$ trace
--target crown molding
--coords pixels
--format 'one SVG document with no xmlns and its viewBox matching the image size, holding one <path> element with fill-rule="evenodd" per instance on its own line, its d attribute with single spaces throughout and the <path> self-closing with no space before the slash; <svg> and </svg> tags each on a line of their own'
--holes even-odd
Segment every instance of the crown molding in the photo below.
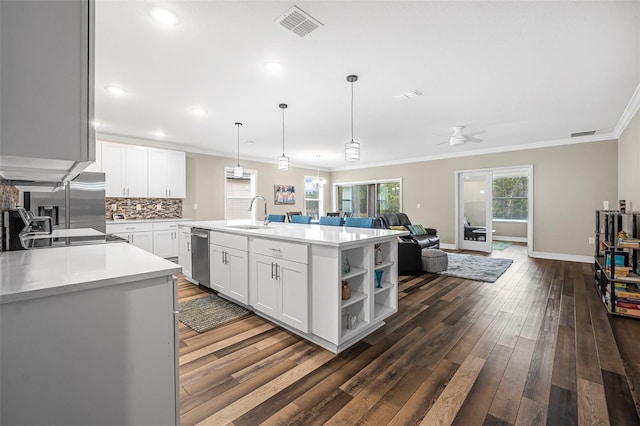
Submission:
<svg viewBox="0 0 640 426">
<path fill-rule="evenodd" d="M 625 109 L 617 124 L 612 132 L 616 139 L 620 137 L 630 122 L 636 114 L 640 108 L 640 83 L 636 89 Z"/>
<path fill-rule="evenodd" d="M 456 153 L 443 154 L 431 156 L 415 157 L 408 159 L 395 160 L 383 162 L 370 163 L 330 169 L 332 172 L 339 171 L 344 171 L 368 168 L 389 166 L 446 159 L 466 157 L 507 152 L 526 150 L 544 148 L 568 145 L 606 141 L 618 139 L 614 135 L 610 133 L 596 135 L 547 141 L 524 144 L 474 150 Z"/>
</svg>

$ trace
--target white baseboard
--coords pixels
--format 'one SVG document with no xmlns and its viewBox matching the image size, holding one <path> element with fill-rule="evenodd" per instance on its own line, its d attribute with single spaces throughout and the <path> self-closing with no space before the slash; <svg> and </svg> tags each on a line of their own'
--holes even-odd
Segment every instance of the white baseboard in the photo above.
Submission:
<svg viewBox="0 0 640 426">
<path fill-rule="evenodd" d="M 444 243 L 440 243 L 440 248 L 443 249 L 449 249 L 453 250 L 457 249 L 457 245 L 456 244 Z"/>
<path fill-rule="evenodd" d="M 520 237 L 500 236 L 493 236 L 492 239 L 494 241 L 506 241 L 511 242 L 526 243 L 528 242 L 527 237 Z"/>
<path fill-rule="evenodd" d="M 577 262 L 586 263 L 594 263 L 594 256 L 587 256 L 566 254 L 558 253 L 540 252 L 534 251 L 530 257 L 545 259 Z"/>
</svg>

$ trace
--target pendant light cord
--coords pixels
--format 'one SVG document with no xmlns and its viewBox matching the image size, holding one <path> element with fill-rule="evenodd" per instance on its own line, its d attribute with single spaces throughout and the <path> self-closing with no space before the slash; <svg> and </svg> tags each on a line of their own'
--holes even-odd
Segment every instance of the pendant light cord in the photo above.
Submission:
<svg viewBox="0 0 640 426">
<path fill-rule="evenodd" d="M 353 106 L 354 102 L 353 101 L 354 97 L 353 92 L 353 81 L 351 81 L 351 123 L 351 134 L 352 138 L 351 140 L 353 143 L 353 130 L 354 126 L 353 113 Z"/>
<path fill-rule="evenodd" d="M 239 159 L 239 132 L 240 126 L 243 124 L 239 123 L 236 123 L 237 129 L 237 164 L 238 168 L 240 166 Z"/>
<path fill-rule="evenodd" d="M 285 136 L 284 131 L 285 133 L 284 115 L 284 108 L 282 108 L 282 126 L 283 130 L 282 141 L 282 155 L 284 158 L 284 152 Z"/>
</svg>

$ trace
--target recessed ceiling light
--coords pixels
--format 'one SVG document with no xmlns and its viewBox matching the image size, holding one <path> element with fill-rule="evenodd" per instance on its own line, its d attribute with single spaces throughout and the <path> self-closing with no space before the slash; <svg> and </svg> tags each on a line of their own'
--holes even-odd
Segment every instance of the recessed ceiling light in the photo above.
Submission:
<svg viewBox="0 0 640 426">
<path fill-rule="evenodd" d="M 198 107 L 194 107 L 190 109 L 193 114 L 197 116 L 202 116 L 206 114 L 206 110 L 202 108 Z"/>
<path fill-rule="evenodd" d="M 168 134 L 162 130 L 157 130 L 152 133 L 157 137 L 164 137 Z"/>
<path fill-rule="evenodd" d="M 101 126 L 103 123 L 99 121 L 94 120 L 92 123 L 93 126 L 96 127 Z"/>
<path fill-rule="evenodd" d="M 118 96 L 126 94 L 127 92 L 126 90 L 116 86 L 107 86 L 106 89 L 107 90 L 111 93 Z"/>
<path fill-rule="evenodd" d="M 179 21 L 178 17 L 173 13 L 165 9 L 159 8 L 153 8 L 150 12 L 153 19 L 160 23 L 164 25 L 176 25 Z"/>
<path fill-rule="evenodd" d="M 268 71 L 273 72 L 281 72 L 284 68 L 282 64 L 275 62 L 270 62 L 265 65 L 265 66 Z"/>
</svg>

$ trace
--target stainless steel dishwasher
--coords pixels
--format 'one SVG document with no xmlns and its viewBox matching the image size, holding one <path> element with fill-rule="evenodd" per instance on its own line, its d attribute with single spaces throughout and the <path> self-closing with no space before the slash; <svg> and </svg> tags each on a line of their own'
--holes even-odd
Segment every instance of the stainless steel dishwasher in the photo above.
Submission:
<svg viewBox="0 0 640 426">
<path fill-rule="evenodd" d="M 209 231 L 205 229 L 192 227 L 191 230 L 192 266 L 192 278 L 199 283 L 207 287 L 210 287 L 210 274 L 209 251 Z"/>
</svg>

